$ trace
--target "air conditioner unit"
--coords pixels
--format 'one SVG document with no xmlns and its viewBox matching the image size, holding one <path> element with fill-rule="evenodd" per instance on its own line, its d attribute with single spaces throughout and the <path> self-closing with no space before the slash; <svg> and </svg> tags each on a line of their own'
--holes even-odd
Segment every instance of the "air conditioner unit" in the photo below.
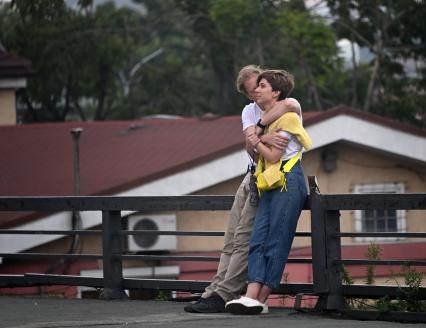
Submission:
<svg viewBox="0 0 426 328">
<path fill-rule="evenodd" d="M 143 251 L 166 250 L 175 250 L 177 245 L 177 240 L 176 236 L 172 235 L 142 234 L 137 235 L 128 235 L 128 251 Z M 128 217 L 128 230 L 147 230 L 170 231 L 176 231 L 176 215 L 151 215 L 135 214 Z"/>
</svg>

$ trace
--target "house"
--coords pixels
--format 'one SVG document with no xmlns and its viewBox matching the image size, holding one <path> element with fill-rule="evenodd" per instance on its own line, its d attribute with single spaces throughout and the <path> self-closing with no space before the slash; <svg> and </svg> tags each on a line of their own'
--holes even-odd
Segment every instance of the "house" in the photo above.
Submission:
<svg viewBox="0 0 426 328">
<path fill-rule="evenodd" d="M 124 196 L 206 194 L 234 194 L 246 170 L 247 155 L 244 149 L 240 116 L 195 118 L 148 118 L 135 121 L 47 123 L 18 126 L 0 126 L 0 152 L 5 160 L 0 161 L 0 196 L 74 195 L 73 164 L 73 144 L 70 131 L 75 128 L 82 128 L 80 140 L 80 163 L 81 195 L 111 195 Z M 390 193 L 421 192 L 426 191 L 426 131 L 388 119 L 341 106 L 325 112 L 304 112 L 304 123 L 314 142 L 314 147 L 303 155 L 304 174 L 317 176 L 322 194 L 383 192 Z M 426 231 L 426 223 L 420 211 L 342 211 L 341 231 Z M 130 229 L 152 221 L 167 230 L 225 230 L 228 212 L 196 212 L 184 211 L 173 213 L 141 213 L 121 212 Z M 129 237 L 128 247 L 131 252 L 166 251 L 178 254 L 219 254 L 224 239 L 217 237 L 177 237 L 163 236 L 146 245 Z M 124 275 L 131 277 L 163 277 L 181 279 L 210 279 L 216 270 L 216 263 L 150 263 L 141 261 L 129 264 L 124 268 Z M 0 213 L 0 229 L 71 229 L 73 222 L 71 213 Z M 27 251 L 70 252 L 72 243 L 70 237 L 48 235 L 34 236 L 1 235 L 0 252 L 22 252 Z M 44 272 L 93 275 L 101 274 L 101 265 L 94 261 L 67 263 L 33 263 L 5 260 L 0 266 L 0 273 Z M 383 255 L 392 258 L 408 254 L 414 259 L 426 259 L 426 241 L 407 239 L 382 240 L 374 239 L 382 245 Z M 371 240 L 358 238 L 343 238 L 343 255 L 362 258 Z M 306 282 L 312 280 L 312 273 L 309 265 L 289 264 L 286 268 L 290 282 Z M 82 237 L 74 251 L 85 253 L 100 253 L 101 240 L 96 237 Z M 291 256 L 310 257 L 310 242 L 308 238 L 295 238 Z M 98 226 L 101 221 L 101 212 L 82 212 L 82 228 L 86 229 Z M 310 213 L 302 213 L 297 230 L 310 231 Z M 48 287 L 69 296 L 80 295 L 86 289 Z M 350 269 L 355 281 L 364 281 L 365 273 L 359 268 Z M 23 292 L 19 289 L 10 290 L 2 289 L 2 293 Z M 377 273 L 384 277 L 390 273 L 381 269 Z M 35 288 L 24 292 L 39 292 Z M 408 253 L 395 252 L 396 248 Z"/>
<path fill-rule="evenodd" d="M 17 120 L 16 107 L 16 90 L 26 87 L 26 78 L 32 74 L 31 68 L 31 64 L 28 60 L 7 52 L 0 42 L 0 121 L 4 124 L 16 124 Z"/>
</svg>

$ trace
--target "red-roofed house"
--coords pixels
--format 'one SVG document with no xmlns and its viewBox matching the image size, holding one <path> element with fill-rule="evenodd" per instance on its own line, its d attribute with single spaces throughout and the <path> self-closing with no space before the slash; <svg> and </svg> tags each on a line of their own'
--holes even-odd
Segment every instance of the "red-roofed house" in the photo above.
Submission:
<svg viewBox="0 0 426 328">
<path fill-rule="evenodd" d="M 80 140 L 81 195 L 137 195 L 234 194 L 242 179 L 248 159 L 244 149 L 240 116 L 204 119 L 192 118 L 161 119 L 151 118 L 136 121 L 55 123 L 18 126 L 0 126 L 0 173 L 0 196 L 49 195 L 72 195 L 74 190 L 71 128 L 83 128 Z M 305 153 L 303 162 L 306 175 L 317 175 L 322 193 L 421 192 L 426 191 L 426 131 L 391 120 L 343 107 L 323 112 L 304 112 L 304 123 L 314 142 L 313 149 Z M 353 211 L 342 212 L 341 221 L 342 231 L 426 231 L 426 222 L 420 211 L 388 211 L 377 212 Z M 149 218 L 170 230 L 224 230 L 227 222 L 227 212 L 185 212 L 154 214 L 124 213 L 130 229 L 142 219 Z M 183 279 L 210 279 L 215 271 L 215 263 L 169 263 L 158 264 L 136 263 L 123 269 L 125 276 L 178 278 Z M 71 225 L 71 213 L 0 213 L 0 229 L 69 229 Z M 70 239 L 52 235 L 34 236 L 1 235 L 0 252 L 21 252 L 29 250 L 60 252 L 69 251 Z M 213 237 L 178 237 L 162 236 L 152 248 L 182 254 L 199 252 L 218 254 L 224 239 Z M 66 266 L 37 262 L 32 267 L 17 261 L 5 261 L 0 267 L 0 272 L 41 272 L 58 270 L 72 274 L 98 275 L 101 271 L 98 262 L 73 263 Z M 406 255 L 393 250 L 398 249 L 414 254 L 417 259 L 426 259 L 425 241 L 408 239 L 388 240 L 381 241 L 385 255 L 394 258 Z M 363 255 L 370 240 L 351 238 L 344 238 L 344 256 Z M 305 265 L 288 265 L 289 281 L 311 281 L 310 267 Z M 82 253 L 98 253 L 102 242 L 92 237 L 82 237 L 79 247 Z M 310 256 L 309 238 L 296 238 L 292 248 L 295 256 Z M 101 212 L 81 212 L 84 229 L 98 226 L 101 221 Z M 297 229 L 304 231 L 310 230 L 310 213 L 303 213 Z M 129 239 L 129 249 L 136 252 L 151 250 L 140 245 Z M 353 277 L 363 281 L 362 272 L 355 268 Z M 74 293 L 75 289 L 69 288 L 66 293 Z"/>
</svg>

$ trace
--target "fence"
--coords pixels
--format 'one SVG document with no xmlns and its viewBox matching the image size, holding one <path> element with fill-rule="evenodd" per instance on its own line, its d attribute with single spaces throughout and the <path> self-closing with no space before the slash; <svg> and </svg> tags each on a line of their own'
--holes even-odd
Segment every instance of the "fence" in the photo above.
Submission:
<svg viewBox="0 0 426 328">
<path fill-rule="evenodd" d="M 123 278 L 122 265 L 123 260 L 163 260 L 186 261 L 219 261 L 217 257 L 158 255 L 129 255 L 123 253 L 122 237 L 131 234 L 147 234 L 193 236 L 221 236 L 224 232 L 164 231 L 137 230 L 131 231 L 123 230 L 121 224 L 121 211 L 137 211 L 146 212 L 173 211 L 230 210 L 233 200 L 233 196 L 184 196 L 162 197 L 134 197 L 81 196 L 77 197 L 0 197 L 0 211 L 102 211 L 102 230 L 43 231 L 2 229 L 0 234 L 102 235 L 102 254 L 63 254 L 41 253 L 0 253 L 0 257 L 7 259 L 95 259 L 103 261 L 103 278 L 65 275 L 40 274 L 0 275 L 0 287 L 14 287 L 48 285 L 88 286 L 102 289 L 101 298 L 108 299 L 126 298 L 125 289 L 152 289 L 195 292 L 203 290 L 210 282 L 204 281 L 145 279 Z M 318 310 L 341 310 L 344 305 L 344 297 L 378 298 L 387 295 L 394 297 L 402 296 L 401 289 L 397 286 L 346 285 L 342 283 L 342 265 L 406 265 L 425 266 L 426 261 L 385 260 L 341 259 L 341 237 L 351 237 L 355 236 L 425 238 L 426 232 L 408 233 L 344 233 L 340 231 L 340 210 L 393 209 L 426 209 L 426 194 L 364 194 L 324 195 L 320 193 L 315 177 L 309 177 L 310 194 L 303 208 L 311 211 L 311 232 L 297 232 L 296 236 L 310 236 L 312 243 L 312 258 L 291 258 L 287 263 L 312 263 L 313 275 L 313 283 L 281 284 L 278 292 L 284 294 L 315 294 L 320 297 L 317 306 Z M 426 288 L 420 288 L 420 297 L 426 300 Z"/>
</svg>

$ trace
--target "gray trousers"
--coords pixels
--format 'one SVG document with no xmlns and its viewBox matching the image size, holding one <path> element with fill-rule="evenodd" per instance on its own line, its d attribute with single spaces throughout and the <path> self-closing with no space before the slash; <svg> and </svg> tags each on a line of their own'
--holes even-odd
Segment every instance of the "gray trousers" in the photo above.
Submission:
<svg viewBox="0 0 426 328">
<path fill-rule="evenodd" d="M 202 295 L 203 299 L 209 297 L 214 292 L 226 301 L 228 301 L 239 297 L 247 282 L 248 255 L 249 249 L 249 243 L 253 227 L 254 219 L 256 212 L 256 208 L 251 206 L 249 202 L 249 189 L 250 173 L 247 173 L 237 191 L 233 205 L 230 212 L 230 218 L 225 235 L 224 243 L 217 272 L 210 284 Z"/>
</svg>

